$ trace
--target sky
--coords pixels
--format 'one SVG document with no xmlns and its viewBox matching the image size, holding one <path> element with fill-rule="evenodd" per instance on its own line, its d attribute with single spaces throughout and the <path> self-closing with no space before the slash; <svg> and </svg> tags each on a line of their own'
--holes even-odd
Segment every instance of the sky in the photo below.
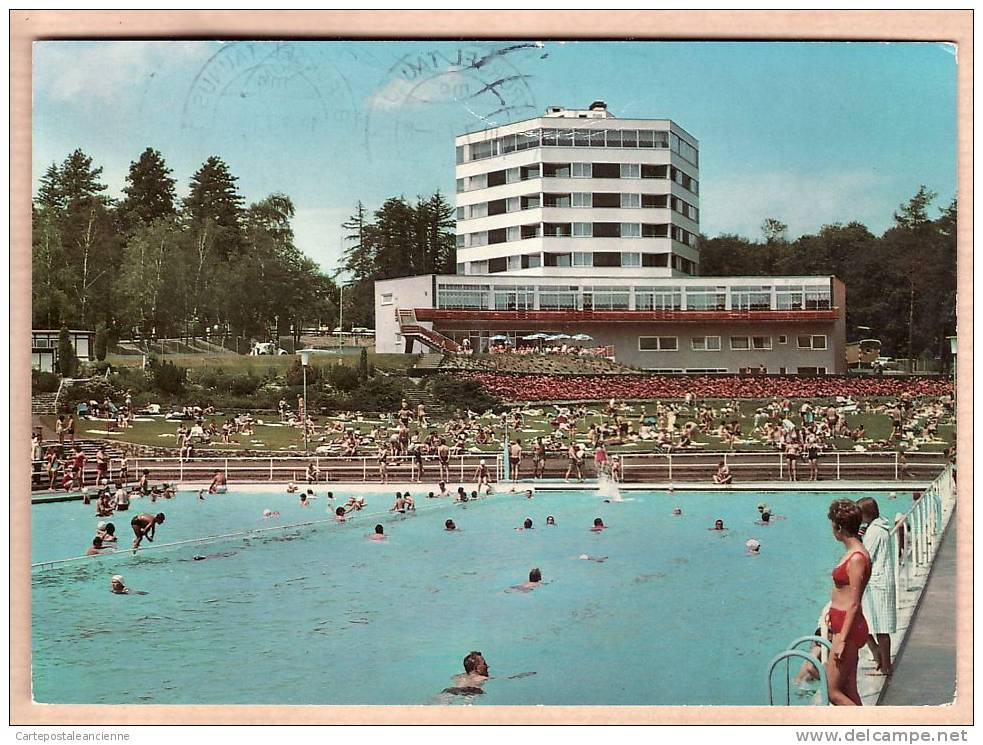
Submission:
<svg viewBox="0 0 983 745">
<path fill-rule="evenodd" d="M 342 224 L 360 201 L 374 211 L 387 197 L 429 195 L 438 189 L 454 200 L 454 135 L 540 116 L 550 104 L 582 109 L 598 98 L 619 118 L 671 118 L 700 141 L 700 230 L 710 237 L 728 233 L 760 238 L 762 221 L 770 217 L 789 224 L 789 238 L 818 231 L 824 224 L 860 221 L 878 235 L 892 225 L 892 213 L 924 184 L 937 194 L 939 208 L 954 198 L 956 179 L 956 47 L 950 44 L 897 42 L 451 42 L 45 41 L 34 44 L 32 177 L 35 188 L 47 167 L 80 147 L 102 168 L 108 195 L 120 198 L 130 164 L 149 146 L 161 151 L 182 197 L 191 176 L 210 155 L 220 156 L 228 165 L 248 203 L 282 191 L 294 201 L 296 244 L 330 273 L 337 267 L 343 246 Z"/>
</svg>

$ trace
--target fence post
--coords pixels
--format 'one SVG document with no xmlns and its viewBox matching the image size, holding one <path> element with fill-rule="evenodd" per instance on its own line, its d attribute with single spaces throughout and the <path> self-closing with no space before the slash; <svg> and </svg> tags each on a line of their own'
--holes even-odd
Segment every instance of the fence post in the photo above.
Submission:
<svg viewBox="0 0 983 745">
<path fill-rule="evenodd" d="M 668 462 L 668 473 L 669 481 L 672 482 L 672 456 L 671 452 L 666 455 Z"/>
<path fill-rule="evenodd" d="M 839 480 L 841 479 L 841 469 L 840 471 L 841 463 L 841 455 L 838 450 L 836 453 L 836 479 Z"/>
<path fill-rule="evenodd" d="M 179 458 L 179 482 L 183 482 L 183 465 L 184 461 L 183 458 Z"/>
<path fill-rule="evenodd" d="M 460 481 L 463 485 L 464 481 L 465 468 L 464 465 L 464 454 L 460 456 Z"/>
<path fill-rule="evenodd" d="M 225 459 L 224 464 L 224 471 L 226 479 L 227 481 L 228 479 L 228 459 Z"/>
<path fill-rule="evenodd" d="M 363 482 L 367 482 L 367 458 L 363 456 L 362 461 L 363 459 Z"/>
<path fill-rule="evenodd" d="M 269 477 L 271 482 L 273 482 L 274 476 L 273 467 L 274 469 L 273 463 L 273 459 L 271 456 L 270 460 L 270 464 Z"/>
<path fill-rule="evenodd" d="M 899 462 L 898 453 L 896 450 L 894 453 L 894 464 L 895 475 L 894 477 L 897 481 L 899 477 Z"/>
<path fill-rule="evenodd" d="M 778 456 L 779 462 L 779 480 L 783 480 L 784 476 L 783 465 L 783 454 L 779 452 Z"/>
</svg>

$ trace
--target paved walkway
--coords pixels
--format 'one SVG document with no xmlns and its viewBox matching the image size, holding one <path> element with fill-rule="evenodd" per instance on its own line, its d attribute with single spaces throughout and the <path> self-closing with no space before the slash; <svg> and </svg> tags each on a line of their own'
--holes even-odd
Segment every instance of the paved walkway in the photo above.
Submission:
<svg viewBox="0 0 983 745">
<path fill-rule="evenodd" d="M 951 520 L 934 561 L 933 568 L 917 611 L 911 623 L 909 635 L 895 662 L 895 673 L 886 685 L 880 705 L 889 706 L 941 705 L 951 703 L 955 697 L 956 681 L 956 520 Z"/>
</svg>

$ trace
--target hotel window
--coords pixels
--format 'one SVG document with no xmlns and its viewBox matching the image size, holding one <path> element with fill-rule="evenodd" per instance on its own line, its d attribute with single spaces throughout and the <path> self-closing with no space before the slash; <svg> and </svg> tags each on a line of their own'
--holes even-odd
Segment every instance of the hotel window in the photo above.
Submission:
<svg viewBox="0 0 983 745">
<path fill-rule="evenodd" d="M 559 267 L 563 268 L 571 266 L 571 253 L 554 253 L 546 252 L 544 255 L 545 266 L 550 267 Z"/>
<path fill-rule="evenodd" d="M 457 234 L 456 237 L 456 248 L 463 248 L 466 246 L 465 235 L 463 234 Z"/>
<path fill-rule="evenodd" d="M 507 272 L 507 257 L 499 257 L 488 260 L 488 274 Z"/>
<path fill-rule="evenodd" d="M 665 165 L 654 165 L 646 164 L 641 166 L 641 178 L 646 179 L 667 179 L 669 176 L 669 167 Z"/>
<path fill-rule="evenodd" d="M 719 351 L 721 348 L 721 340 L 719 336 L 705 336 L 703 337 L 693 337 L 691 340 L 691 346 L 693 351 Z"/>
<path fill-rule="evenodd" d="M 620 237 L 620 224 L 618 223 L 597 222 L 593 224 L 592 228 L 594 237 L 611 237 L 615 238 Z"/>
<path fill-rule="evenodd" d="M 592 163 L 573 163 L 571 166 L 571 175 L 575 178 L 592 178 Z"/>
<path fill-rule="evenodd" d="M 540 254 L 529 254 L 521 256 L 521 265 L 523 269 L 530 268 L 539 268 L 541 265 L 541 258 Z"/>
<path fill-rule="evenodd" d="M 522 210 L 533 209 L 538 209 L 541 205 L 541 195 L 535 194 L 536 195 L 531 195 L 520 197 L 520 205 Z"/>
<path fill-rule="evenodd" d="M 489 285 L 457 285 L 439 284 L 438 289 L 438 307 L 448 309 L 482 309 L 488 306 Z"/>
<path fill-rule="evenodd" d="M 750 350 L 750 339 L 746 336 L 730 336 L 730 350 Z"/>
<path fill-rule="evenodd" d="M 537 238 L 542 236 L 542 229 L 540 224 L 533 224 L 531 225 L 526 225 L 520 226 L 521 235 L 521 239 Z"/>
<path fill-rule="evenodd" d="M 557 146 L 569 147 L 573 146 L 573 132 L 570 130 L 558 130 L 557 133 L 556 142 Z"/>
<path fill-rule="evenodd" d="M 483 275 L 488 273 L 488 260 L 478 261 L 470 262 L 470 267 L 469 274 L 478 275 Z"/>
<path fill-rule="evenodd" d="M 805 308 L 810 310 L 823 309 L 827 309 L 831 308 L 830 291 L 828 287 L 823 287 L 807 286 L 805 289 Z"/>
<path fill-rule="evenodd" d="M 592 302 L 594 310 L 627 310 L 629 307 L 629 289 L 626 287 L 594 287 L 592 290 Z"/>
<path fill-rule="evenodd" d="M 570 194 L 547 194 L 549 193 L 543 195 L 543 206 L 550 208 L 566 208 L 570 207 Z"/>
<path fill-rule="evenodd" d="M 641 237 L 641 224 L 637 223 L 620 223 L 620 237 L 625 238 L 637 238 Z"/>
<path fill-rule="evenodd" d="M 628 193 L 620 195 L 620 208 L 641 208 L 641 194 L 635 194 Z"/>
<path fill-rule="evenodd" d="M 681 290 L 677 287 L 642 287 L 635 290 L 636 310 L 678 310 L 681 306 Z"/>
<path fill-rule="evenodd" d="M 590 130 L 584 129 L 579 129 L 574 131 L 574 145 L 577 147 L 590 147 Z"/>
<path fill-rule="evenodd" d="M 616 179 L 620 178 L 621 168 L 620 164 L 616 163 L 594 163 L 592 170 L 593 177 L 599 179 Z M 595 196 L 595 206 L 597 206 L 596 201 L 596 193 Z M 614 206 L 617 206 L 617 200 L 616 202 Z"/>
<path fill-rule="evenodd" d="M 606 147 L 613 148 L 622 146 L 622 134 L 621 130 L 607 130 L 606 143 Z"/>
<path fill-rule="evenodd" d="M 610 252 L 598 251 L 593 253 L 593 265 L 596 267 L 607 267 L 612 268 L 621 266 L 621 254 L 618 252 Z"/>
<path fill-rule="evenodd" d="M 580 208 L 585 207 L 592 207 L 592 194 L 590 193 L 575 192 L 571 194 L 571 206 Z"/>
<path fill-rule="evenodd" d="M 797 345 L 799 349 L 825 350 L 827 347 L 827 337 L 824 335 L 804 335 L 797 337 Z"/>
<path fill-rule="evenodd" d="M 730 292 L 731 296 L 731 308 L 734 310 L 768 310 L 771 306 L 771 288 L 767 286 L 755 287 L 749 286 L 747 287 L 732 287 Z"/>
<path fill-rule="evenodd" d="M 625 179 L 636 179 L 641 177 L 641 168 L 640 164 L 634 163 L 625 163 L 620 165 L 620 178 Z"/>
<path fill-rule="evenodd" d="M 596 148 L 601 147 L 605 147 L 605 131 L 601 129 L 590 131 L 590 146 Z"/>
<path fill-rule="evenodd" d="M 542 286 L 539 288 L 540 304 L 540 310 L 562 310 L 575 309 L 578 307 L 579 289 L 575 287 Z"/>
<path fill-rule="evenodd" d="M 721 310 L 725 309 L 726 303 L 726 289 L 722 287 L 686 287 L 686 306 L 688 310 Z"/>
<path fill-rule="evenodd" d="M 381 293 L 380 305 L 393 305 L 393 293 Z"/>
<path fill-rule="evenodd" d="M 486 203 L 487 214 L 491 216 L 493 215 L 504 214 L 507 212 L 507 200 L 503 199 L 496 200 L 493 200 Z"/>
<path fill-rule="evenodd" d="M 593 232 L 592 227 L 592 223 L 572 223 L 572 235 L 575 237 L 592 237 Z"/>
<path fill-rule="evenodd" d="M 588 267 L 593 266 L 593 254 L 589 252 L 573 252 L 572 257 L 573 257 L 572 262 L 574 267 Z"/>
<path fill-rule="evenodd" d="M 544 178 L 567 178 L 571 177 L 571 164 L 567 163 L 543 163 L 543 174 Z M 583 164 L 574 164 L 578 166 Z"/>
<path fill-rule="evenodd" d="M 542 129 L 542 146 L 555 146 L 556 144 L 557 130 L 553 129 Z"/>
<path fill-rule="evenodd" d="M 782 310 L 802 309 L 804 300 L 804 294 L 802 286 L 782 286 L 776 288 L 776 308 Z"/>
<path fill-rule="evenodd" d="M 517 167 L 513 168 L 506 169 L 506 183 L 516 183 L 523 180 L 522 173 L 522 169 Z"/>
<path fill-rule="evenodd" d="M 638 148 L 638 134 L 636 130 L 622 130 L 622 147 L 629 148 Z"/>
<path fill-rule="evenodd" d="M 474 160 L 487 158 L 498 153 L 495 153 L 497 142 L 494 140 L 488 140 L 486 141 L 473 143 L 471 146 L 471 159 Z"/>
<path fill-rule="evenodd" d="M 540 164 L 533 164 L 535 165 L 524 166 L 519 168 L 520 176 L 520 180 L 526 180 L 535 179 L 540 177 Z"/>
<path fill-rule="evenodd" d="M 621 255 L 621 267 L 641 267 L 641 253 L 635 252 L 623 252 Z"/>
<path fill-rule="evenodd" d="M 516 138 L 516 150 L 523 150 L 538 147 L 540 142 L 540 130 L 531 130 L 526 132 L 517 133 Z"/>
<path fill-rule="evenodd" d="M 642 194 L 641 197 L 641 206 L 644 208 L 666 208 L 668 203 L 668 199 L 667 195 Z"/>
<path fill-rule="evenodd" d="M 465 207 L 456 207 L 456 218 L 458 221 L 466 219 L 465 216 Z"/>
<path fill-rule="evenodd" d="M 516 136 L 514 135 L 507 135 L 501 138 L 502 143 L 501 148 L 503 153 L 510 153 L 515 151 L 516 147 Z"/>
<path fill-rule="evenodd" d="M 511 272 L 521 269 L 521 256 L 517 255 L 507 257 L 508 263 L 507 269 Z"/>
<path fill-rule="evenodd" d="M 642 267 L 668 267 L 668 254 L 662 253 L 643 253 L 642 258 Z"/>
<path fill-rule="evenodd" d="M 640 130 L 638 133 L 638 148 L 654 148 L 654 133 L 650 130 Z"/>
<path fill-rule="evenodd" d="M 654 133 L 655 145 L 656 148 L 665 149 L 669 149 L 669 133 L 662 131 Z"/>
<path fill-rule="evenodd" d="M 649 238 L 664 238 L 669 236 L 669 224 L 642 224 L 642 237 Z"/>
<path fill-rule="evenodd" d="M 464 146 L 456 146 L 456 163 L 461 165 L 464 161 Z"/>
<path fill-rule="evenodd" d="M 465 187 L 465 179 L 461 178 L 456 179 L 456 193 L 462 193 L 466 190 Z"/>
<path fill-rule="evenodd" d="M 506 212 L 509 213 L 518 211 L 522 209 L 521 202 L 519 197 L 510 197 L 505 200 L 506 206 Z"/>
<path fill-rule="evenodd" d="M 478 218 L 487 216 L 488 212 L 488 203 L 482 203 L 471 205 L 469 209 L 469 214 L 470 218 Z"/>
<path fill-rule="evenodd" d="M 787 336 L 785 335 L 779 335 L 777 340 L 779 345 L 783 345 L 787 344 L 788 340 Z"/>
<path fill-rule="evenodd" d="M 543 223 L 543 234 L 547 237 L 556 237 L 565 238 L 571 236 L 571 223 Z"/>
<path fill-rule="evenodd" d="M 458 275 L 465 275 L 467 272 L 467 266 L 465 262 L 460 262 L 456 264 L 456 269 L 455 273 Z"/>
<path fill-rule="evenodd" d="M 510 242 L 520 240 L 521 232 L 519 226 L 509 226 L 506 230 L 506 241 Z"/>
<path fill-rule="evenodd" d="M 772 337 L 768 336 L 753 336 L 751 339 L 753 349 L 767 351 L 772 349 Z"/>
<path fill-rule="evenodd" d="M 480 174 L 468 178 L 468 190 L 473 190 L 486 188 L 488 184 L 487 174 Z"/>
<path fill-rule="evenodd" d="M 495 286 L 494 291 L 495 310 L 530 310 L 534 308 L 535 287 L 516 286 L 514 287 L 504 286 Z"/>
<path fill-rule="evenodd" d="M 621 196 L 617 193 L 594 192 L 592 196 L 592 206 L 595 208 L 618 208 L 621 204 Z"/>
<path fill-rule="evenodd" d="M 475 247 L 488 245 L 488 231 L 482 231 L 469 234 L 468 239 L 468 247 Z"/>
<path fill-rule="evenodd" d="M 678 351 L 678 341 L 676 337 L 640 336 L 638 347 L 639 351 Z"/>
</svg>

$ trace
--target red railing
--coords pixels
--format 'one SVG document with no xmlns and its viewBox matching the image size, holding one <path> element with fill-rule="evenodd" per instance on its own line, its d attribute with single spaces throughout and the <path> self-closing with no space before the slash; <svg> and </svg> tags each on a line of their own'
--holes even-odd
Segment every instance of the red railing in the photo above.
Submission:
<svg viewBox="0 0 983 745">
<path fill-rule="evenodd" d="M 593 310 L 520 311 L 440 309 L 416 308 L 415 313 L 417 320 L 451 322 L 455 321 L 512 323 L 521 322 L 555 324 L 560 323 L 607 322 L 634 323 L 660 321 L 689 322 L 724 321 L 741 322 L 789 322 L 834 321 L 840 316 L 837 308 L 822 310 L 714 310 L 707 311 L 685 310 L 621 311 Z"/>
<path fill-rule="evenodd" d="M 461 349 L 460 345 L 453 340 L 437 332 L 419 325 L 409 324 L 405 324 L 400 326 L 400 331 L 404 336 L 417 338 L 422 342 L 434 348 L 453 353 L 459 353 Z"/>
</svg>

